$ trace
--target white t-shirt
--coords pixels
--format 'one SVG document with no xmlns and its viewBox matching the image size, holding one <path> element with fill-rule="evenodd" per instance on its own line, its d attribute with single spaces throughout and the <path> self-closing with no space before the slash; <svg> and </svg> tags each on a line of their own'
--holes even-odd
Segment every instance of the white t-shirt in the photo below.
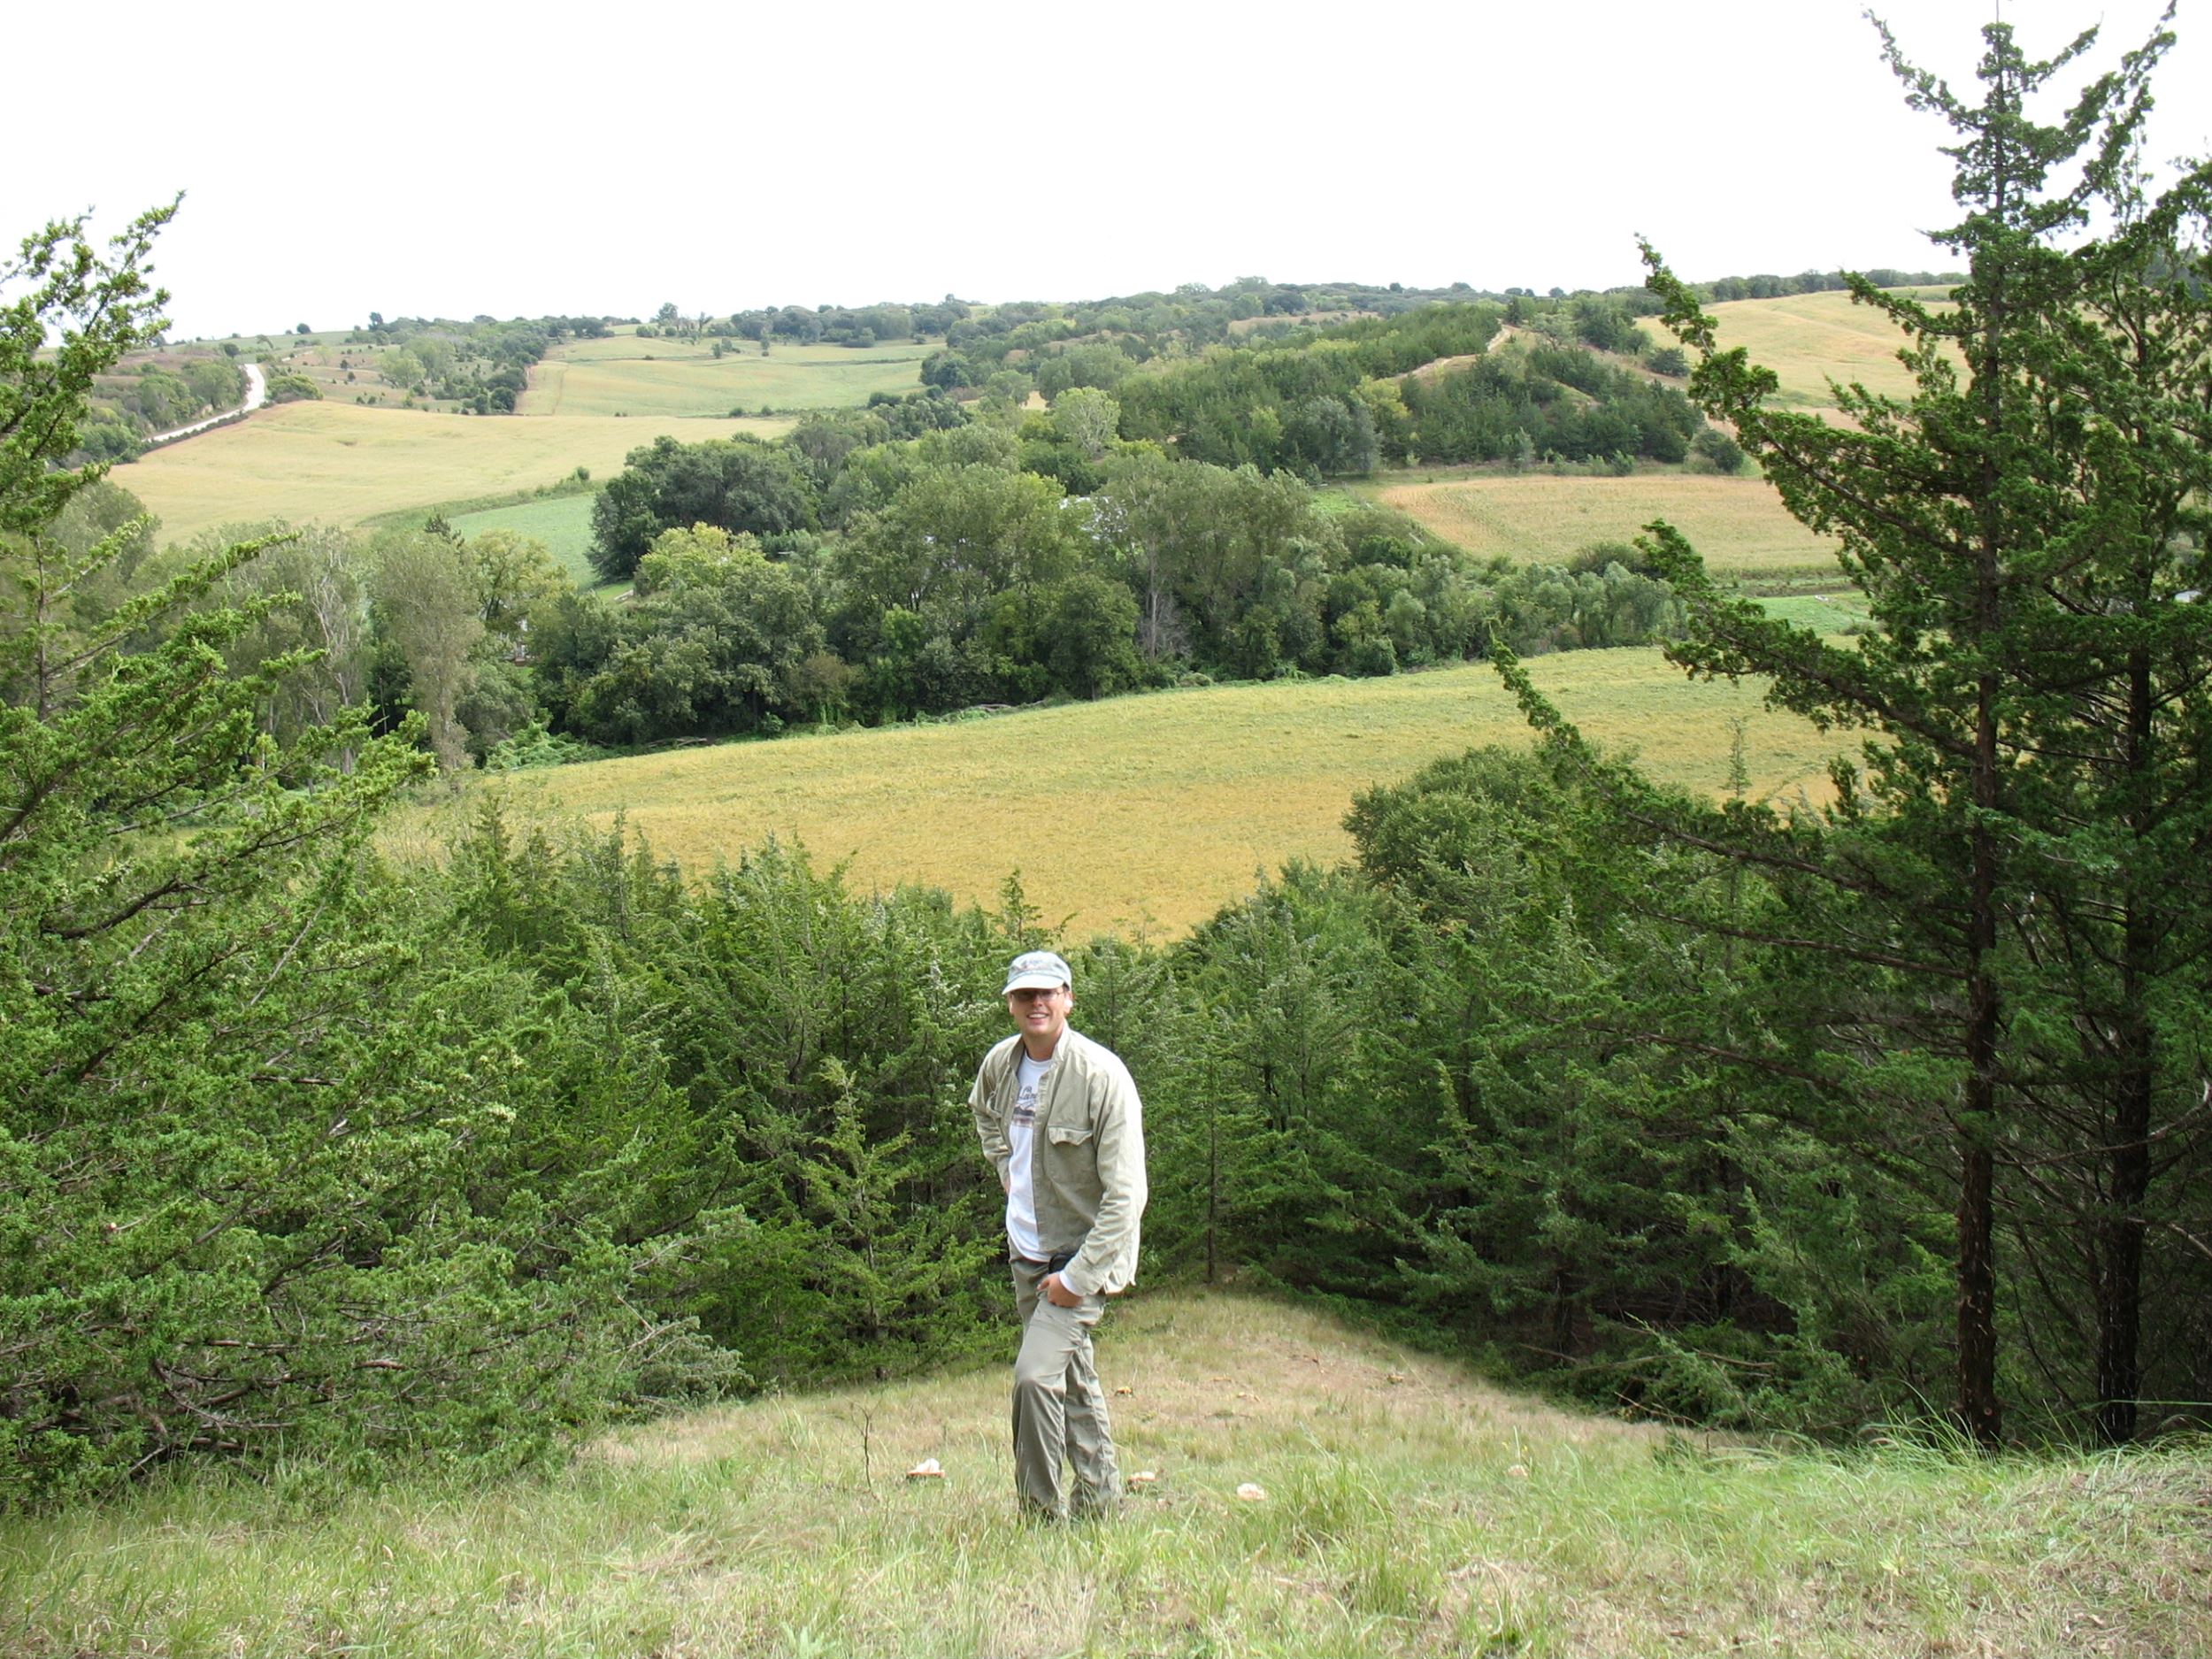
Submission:
<svg viewBox="0 0 2212 1659">
<path fill-rule="evenodd" d="M 1019 1062 L 1017 1097 L 1007 1125 L 1010 1152 L 1005 1228 L 1014 1254 L 1031 1260 L 1045 1260 L 1035 1210 L 1032 1148 L 1036 1119 L 1051 1060 L 1038 1061 L 1024 1054 Z"/>
</svg>

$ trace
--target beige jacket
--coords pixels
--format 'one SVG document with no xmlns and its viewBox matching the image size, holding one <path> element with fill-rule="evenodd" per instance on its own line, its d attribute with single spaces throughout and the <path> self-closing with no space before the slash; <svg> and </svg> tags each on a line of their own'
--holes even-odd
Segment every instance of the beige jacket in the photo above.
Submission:
<svg viewBox="0 0 2212 1659">
<path fill-rule="evenodd" d="M 1118 1293 L 1134 1279 L 1140 1241 L 1139 1221 L 1148 1198 L 1141 1103 L 1127 1068 L 1112 1051 L 1068 1028 L 1061 1035 L 1045 1085 L 1032 1142 L 1033 1181 L 1041 1240 L 1048 1254 L 1076 1253 L 1062 1273 L 1063 1283 L 1079 1294 Z M 1007 1129 L 1018 1090 L 1021 1040 L 1018 1033 L 992 1048 L 981 1064 L 969 1100 L 982 1145 L 1004 1184 L 1012 1152 Z"/>
</svg>

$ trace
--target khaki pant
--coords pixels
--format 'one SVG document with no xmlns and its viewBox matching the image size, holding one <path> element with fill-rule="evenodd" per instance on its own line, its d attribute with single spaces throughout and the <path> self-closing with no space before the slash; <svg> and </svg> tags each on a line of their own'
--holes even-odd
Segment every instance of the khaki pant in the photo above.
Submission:
<svg viewBox="0 0 2212 1659">
<path fill-rule="evenodd" d="M 1107 1513 L 1118 1505 L 1121 1491 L 1106 1403 L 1094 1367 L 1091 1333 L 1103 1310 L 1104 1296 L 1094 1293 L 1074 1308 L 1057 1307 L 1040 1292 L 1047 1266 L 1016 1258 L 1012 1264 L 1013 1285 L 1023 1335 L 1016 1363 L 1012 1402 L 1012 1429 L 1018 1497 L 1026 1510 L 1056 1517 Z M 1071 1500 L 1063 1495 L 1063 1456 L 1073 1468 L 1075 1481 Z"/>
</svg>

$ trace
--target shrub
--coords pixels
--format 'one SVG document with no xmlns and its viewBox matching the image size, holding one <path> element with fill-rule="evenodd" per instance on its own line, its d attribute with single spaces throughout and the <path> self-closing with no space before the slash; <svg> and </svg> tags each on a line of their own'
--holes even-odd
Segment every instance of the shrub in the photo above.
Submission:
<svg viewBox="0 0 2212 1659">
<path fill-rule="evenodd" d="M 1732 476 L 1740 472 L 1746 459 L 1745 452 L 1732 435 L 1717 427 L 1708 426 L 1698 434 L 1692 445 L 1694 455 L 1713 470 L 1724 475 Z"/>
</svg>

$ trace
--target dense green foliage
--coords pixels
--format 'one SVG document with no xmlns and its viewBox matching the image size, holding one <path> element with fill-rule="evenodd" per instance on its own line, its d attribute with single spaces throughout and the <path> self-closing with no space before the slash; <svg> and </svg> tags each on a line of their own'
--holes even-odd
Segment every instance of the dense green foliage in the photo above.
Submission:
<svg viewBox="0 0 2212 1659">
<path fill-rule="evenodd" d="M 603 337 L 609 330 L 603 318 L 552 316 L 501 321 L 480 316 L 470 321 L 401 318 L 388 323 L 373 312 L 368 327 L 349 332 L 345 343 L 379 348 L 369 360 L 389 384 L 408 389 L 410 396 L 454 404 L 476 414 L 512 413 L 527 384 L 527 369 L 563 339 Z"/>
<path fill-rule="evenodd" d="M 1316 336 L 1246 350 L 1217 349 L 1202 359 L 1125 378 L 1118 384 L 1125 435 L 1170 443 L 1186 458 L 1325 475 L 1371 472 L 1379 452 L 1394 458 L 1448 462 L 1512 459 L 1523 455 L 1577 461 L 1614 456 L 1679 462 L 1702 422 L 1678 391 L 1600 359 L 1585 348 L 1636 350 L 1640 343 L 1623 311 L 1601 300 L 1544 311 L 1518 299 L 1510 306 L 1448 305 L 1332 327 Z M 1555 340 L 1539 328 L 1529 349 L 1488 350 L 1502 322 L 1521 317 L 1561 324 Z"/>
<path fill-rule="evenodd" d="M 2033 96 L 2094 42 L 2093 29 L 2047 64 L 2028 59 L 2002 23 L 1986 27 L 1978 104 L 1889 53 L 1914 104 L 1940 113 L 1960 135 L 1954 193 L 1966 217 L 1937 238 L 1970 261 L 1943 311 L 1860 284 L 1855 295 L 1898 326 L 1916 386 L 1908 399 L 1843 395 L 1844 426 L 1770 409 L 1773 380 L 1717 346 L 1694 296 L 1652 261 L 1672 323 L 1701 356 L 1692 388 L 1704 408 L 1730 420 L 1800 519 L 1832 531 L 1880 628 L 1848 650 L 1718 592 L 1678 534 L 1655 526 L 1654 550 L 1692 607 L 1677 659 L 1697 672 L 1770 675 L 1773 701 L 1831 724 L 1869 729 L 1862 768 L 1839 770 L 1832 811 L 1684 826 L 1681 832 L 1766 872 L 1773 905 L 1751 931 L 1826 958 L 1823 985 L 1762 1023 L 1746 1048 L 1788 1048 L 1863 1110 L 1835 1110 L 1830 1133 L 1858 1146 L 1912 1128 L 1927 1182 L 1955 1208 L 1956 1415 L 1985 1443 L 2002 1436 L 2001 1344 L 2007 1308 L 2030 1352 L 2110 1441 L 2131 1439 L 2160 1328 L 2200 1299 L 2207 1280 L 2185 1197 L 2203 1155 L 2204 970 L 2212 957 L 2212 899 L 2200 872 L 2212 801 L 2199 760 L 2212 740 L 2212 620 L 2204 609 L 2212 453 L 2202 416 L 2212 315 L 2204 284 L 2212 169 L 2200 165 L 2154 196 L 2139 152 L 2150 73 L 2174 38 L 2162 29 L 2048 125 L 2027 112 Z"/>
<path fill-rule="evenodd" d="M 382 873 L 360 849 L 368 820 L 421 769 L 411 736 L 371 740 L 357 705 L 273 734 L 267 715 L 307 656 L 249 649 L 279 607 L 270 597 L 219 598 L 259 548 L 250 542 L 192 560 L 176 576 L 113 604 L 104 572 L 134 553 L 142 520 L 97 532 L 96 475 L 62 471 L 91 376 L 160 326 L 142 269 L 161 211 L 140 219 L 104 257 L 70 220 L 35 236 L 1 278 L 22 287 L 0 342 L 0 567 L 8 595 L 0 657 L 0 1185 L 1 1502 L 64 1491 L 189 1453 L 305 1449 L 342 1458 L 402 1448 L 511 1462 L 645 1394 L 718 1382 L 731 1367 L 672 1306 L 669 1264 L 712 1243 L 727 1225 L 655 1162 L 668 1137 L 646 1133 L 661 1102 L 624 1064 L 623 1047 L 474 949 L 439 897 Z M 578 1102 L 615 1096 L 647 1113 L 596 1139 Z"/>
<path fill-rule="evenodd" d="M 887 303 L 860 308 L 825 305 L 810 309 L 794 304 L 739 311 L 725 319 L 702 318 L 687 325 L 672 305 L 664 305 L 657 323 L 675 332 L 738 337 L 758 342 L 785 341 L 796 344 L 830 343 L 860 349 L 883 342 L 943 335 L 950 326 L 970 316 L 972 308 L 949 296 L 941 303 L 916 304 Z"/>
<path fill-rule="evenodd" d="M 1702 300 L 1712 303 L 1778 297 L 1796 294 L 1851 290 L 1862 281 L 1878 288 L 1951 287 L 1962 280 L 1960 273 L 1909 272 L 1889 267 L 1870 267 L 1862 272 L 1805 272 L 1791 277 L 1768 273 L 1722 278 L 1694 284 L 1694 291 Z"/>
<path fill-rule="evenodd" d="M 769 537 L 810 526 L 816 511 L 802 457 L 788 448 L 745 438 L 683 444 L 665 435 L 647 448 L 631 452 L 626 470 L 611 481 L 593 503 L 593 565 L 603 580 L 627 580 L 657 536 L 666 530 L 702 526 Z"/>
<path fill-rule="evenodd" d="M 1090 697 L 1193 675 L 1376 674 L 1478 655 L 1495 631 L 1525 649 L 1643 642 L 1669 626 L 1671 601 L 1644 571 L 1595 557 L 1563 571 L 1478 564 L 1394 512 L 1317 493 L 1310 478 L 1372 470 L 1380 453 L 1630 468 L 1639 455 L 1682 461 L 1694 436 L 1718 453 L 1681 393 L 1593 354 L 1591 341 L 1640 350 L 1621 308 L 1589 298 L 1575 305 L 1515 300 L 1529 339 L 1486 355 L 1505 314 L 1496 305 L 1434 304 L 1331 326 L 1269 345 L 1155 362 L 1059 382 L 1048 411 L 1017 406 L 1026 382 L 964 405 L 939 387 L 809 419 L 782 442 L 660 441 L 637 450 L 594 504 L 594 565 L 609 580 L 626 580 L 665 538 L 755 537 L 779 575 L 754 570 L 741 581 L 773 588 L 773 603 L 738 596 L 735 572 L 607 607 L 588 597 L 565 603 L 531 649 L 546 723 L 601 744 L 780 730 L 795 720 L 888 719 L 1054 695 Z"/>
</svg>

